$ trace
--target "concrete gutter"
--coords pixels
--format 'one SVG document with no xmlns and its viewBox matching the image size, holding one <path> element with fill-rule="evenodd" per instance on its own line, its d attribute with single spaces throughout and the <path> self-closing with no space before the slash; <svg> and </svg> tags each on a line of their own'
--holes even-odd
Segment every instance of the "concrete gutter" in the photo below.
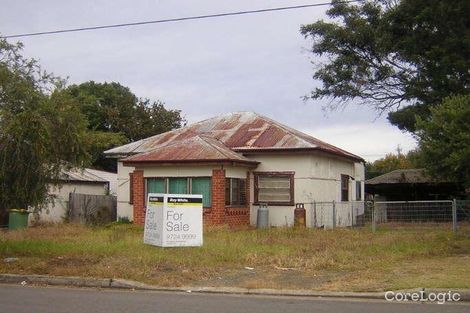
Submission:
<svg viewBox="0 0 470 313">
<path fill-rule="evenodd" d="M 385 292 L 340 292 L 300 290 L 264 289 L 253 289 L 233 287 L 163 287 L 151 285 L 129 280 L 119 279 L 105 279 L 74 277 L 69 277 L 38 275 L 4 274 L 0 274 L 0 283 L 20 284 L 25 285 L 31 284 L 36 285 L 64 286 L 73 287 L 104 288 L 117 289 L 138 290 L 161 291 L 224 294 L 264 295 L 267 296 L 289 296 L 308 297 L 331 298 L 368 299 L 376 299 L 385 300 Z M 415 288 L 417 289 L 401 290 L 394 292 L 419 292 L 423 291 L 427 294 L 432 293 L 448 292 L 450 289 L 433 289 Z M 470 302 L 470 289 L 453 289 L 452 292 L 461 294 L 461 301 Z"/>
</svg>

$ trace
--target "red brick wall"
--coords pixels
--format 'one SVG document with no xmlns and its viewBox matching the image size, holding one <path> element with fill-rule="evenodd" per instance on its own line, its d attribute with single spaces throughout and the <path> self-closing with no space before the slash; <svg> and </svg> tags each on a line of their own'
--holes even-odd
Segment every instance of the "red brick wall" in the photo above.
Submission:
<svg viewBox="0 0 470 313">
<path fill-rule="evenodd" d="M 221 169 L 212 169 L 212 207 L 203 209 L 203 221 L 205 226 L 214 225 L 228 225 L 231 227 L 246 225 L 250 225 L 250 175 L 247 171 L 246 190 L 247 207 L 230 208 L 225 206 L 225 170 Z M 145 204 L 145 182 L 142 170 L 134 170 L 132 177 L 133 201 L 133 214 L 134 224 L 143 225 L 145 220 L 145 212 L 144 208 Z"/>
<path fill-rule="evenodd" d="M 206 215 L 204 222 L 210 225 L 221 225 L 225 224 L 225 170 L 221 169 L 212 169 L 212 201 L 211 206 L 210 213 Z"/>
<path fill-rule="evenodd" d="M 142 170 L 134 170 L 132 177 L 133 191 L 133 220 L 134 224 L 143 225 L 145 220 L 145 213 L 144 209 L 145 203 L 145 197 L 144 176 Z"/>
</svg>

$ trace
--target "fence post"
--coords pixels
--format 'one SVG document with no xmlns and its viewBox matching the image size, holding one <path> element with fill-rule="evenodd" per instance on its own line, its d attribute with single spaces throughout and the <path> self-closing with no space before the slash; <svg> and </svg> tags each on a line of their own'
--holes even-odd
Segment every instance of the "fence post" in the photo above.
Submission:
<svg viewBox="0 0 470 313">
<path fill-rule="evenodd" d="M 316 210 L 316 201 L 314 201 L 313 204 L 313 228 L 317 227 L 317 223 Z"/>
<path fill-rule="evenodd" d="M 375 201 L 373 201 L 372 204 L 372 210 L 371 214 L 372 224 L 372 232 L 375 232 L 376 230 L 376 210 Z"/>
<path fill-rule="evenodd" d="M 453 223 L 452 228 L 455 235 L 457 232 L 457 222 L 458 224 L 457 217 L 457 201 L 458 200 L 454 199 L 452 201 L 452 221 Z"/>
<path fill-rule="evenodd" d="M 333 230 L 336 226 L 336 210 L 335 201 L 333 201 L 332 211 L 333 213 L 333 218 L 332 222 Z"/>
<path fill-rule="evenodd" d="M 350 206 L 351 220 L 351 229 L 354 225 L 354 215 L 353 202 L 350 202 Z"/>
</svg>

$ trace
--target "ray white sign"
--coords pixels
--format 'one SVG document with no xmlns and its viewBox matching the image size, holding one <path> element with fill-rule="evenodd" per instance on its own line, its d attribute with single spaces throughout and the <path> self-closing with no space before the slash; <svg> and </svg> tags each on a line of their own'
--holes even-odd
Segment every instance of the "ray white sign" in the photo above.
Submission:
<svg viewBox="0 0 470 313">
<path fill-rule="evenodd" d="M 158 246 L 167 247 L 198 246 L 202 246 L 203 242 L 203 235 L 202 231 L 203 223 L 203 216 L 202 195 L 195 195 L 159 194 L 149 193 L 147 199 L 147 205 L 144 232 L 144 243 Z"/>
</svg>

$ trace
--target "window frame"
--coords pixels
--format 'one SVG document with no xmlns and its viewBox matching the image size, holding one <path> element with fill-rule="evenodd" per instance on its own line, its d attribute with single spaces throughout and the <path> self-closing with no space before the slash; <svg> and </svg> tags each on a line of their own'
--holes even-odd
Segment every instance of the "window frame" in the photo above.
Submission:
<svg viewBox="0 0 470 313">
<path fill-rule="evenodd" d="M 248 200 L 246 187 L 247 185 L 246 178 L 226 177 L 225 178 L 225 187 L 224 191 L 225 199 L 225 206 L 228 207 L 246 207 L 248 204 Z M 238 197 L 239 203 L 232 203 L 232 184 L 233 180 L 237 180 L 238 182 Z M 227 180 L 230 182 L 228 187 L 229 191 L 229 204 L 227 204 Z M 244 193 L 244 200 L 242 203 L 242 194 Z M 239 183 L 243 180 L 243 184 Z M 241 192 L 244 188 L 244 192 L 243 193 Z M 242 184 L 243 188 L 240 188 Z"/>
<path fill-rule="evenodd" d="M 345 174 L 341 174 L 340 179 L 340 188 L 341 202 L 349 202 L 350 194 L 350 188 L 349 183 L 350 175 Z M 345 184 L 343 187 L 343 183 L 345 182 Z M 346 199 L 343 198 L 345 198 L 344 195 L 346 195 Z"/>
<path fill-rule="evenodd" d="M 145 181 L 145 191 L 144 196 L 145 194 L 145 201 L 144 199 L 145 206 L 147 205 L 148 187 L 148 180 L 153 179 L 162 179 L 164 180 L 165 188 L 165 193 L 169 194 L 169 179 L 174 178 L 183 178 L 187 180 L 187 190 L 188 194 L 192 194 L 192 179 L 195 178 L 205 178 L 209 179 L 211 191 L 210 206 L 206 207 L 203 206 L 203 208 L 211 208 L 212 206 L 212 177 L 210 176 L 169 176 L 161 177 L 157 176 L 153 176 L 151 177 L 144 177 Z"/>
<path fill-rule="evenodd" d="M 294 180 L 295 172 L 293 171 L 269 171 L 265 172 L 253 172 L 254 176 L 254 205 L 258 205 L 261 203 L 265 203 L 271 206 L 291 206 L 295 205 L 295 200 L 294 196 L 295 196 Z M 286 202 L 275 201 L 263 202 L 265 201 L 259 202 L 259 190 L 258 185 L 260 176 L 289 178 L 290 184 L 290 201 Z"/>
</svg>

